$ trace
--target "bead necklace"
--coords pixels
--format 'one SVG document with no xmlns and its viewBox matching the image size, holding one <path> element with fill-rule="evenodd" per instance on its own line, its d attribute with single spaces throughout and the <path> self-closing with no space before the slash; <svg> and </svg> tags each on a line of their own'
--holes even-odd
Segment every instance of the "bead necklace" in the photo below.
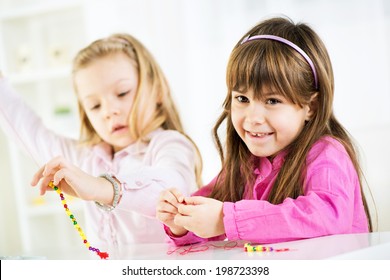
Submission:
<svg viewBox="0 0 390 280">
<path fill-rule="evenodd" d="M 62 192 L 61 191 L 60 187 L 54 185 L 53 182 L 49 182 L 49 187 L 53 188 L 59 195 L 64 208 L 66 213 L 69 217 L 73 223 L 74 227 L 78 232 L 84 244 L 90 251 L 94 252 L 102 259 L 107 259 L 110 255 L 106 252 L 102 252 L 97 248 L 91 246 L 87 240 L 85 233 L 83 231 L 77 221 L 75 217 L 72 213 L 68 207 L 67 202 Z"/>
</svg>

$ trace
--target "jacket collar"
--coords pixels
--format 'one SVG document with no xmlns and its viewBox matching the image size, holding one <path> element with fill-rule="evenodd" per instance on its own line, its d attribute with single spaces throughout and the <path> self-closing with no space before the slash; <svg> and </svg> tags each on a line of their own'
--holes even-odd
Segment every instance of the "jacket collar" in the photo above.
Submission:
<svg viewBox="0 0 390 280">
<path fill-rule="evenodd" d="M 266 157 L 259 157 L 257 162 L 258 162 L 257 166 L 255 166 L 254 173 L 254 174 L 258 175 L 263 174 L 261 175 L 266 176 L 273 170 L 280 169 L 283 164 L 284 163 L 287 152 L 288 151 L 284 150 L 280 152 L 271 160 L 270 158 Z"/>
</svg>

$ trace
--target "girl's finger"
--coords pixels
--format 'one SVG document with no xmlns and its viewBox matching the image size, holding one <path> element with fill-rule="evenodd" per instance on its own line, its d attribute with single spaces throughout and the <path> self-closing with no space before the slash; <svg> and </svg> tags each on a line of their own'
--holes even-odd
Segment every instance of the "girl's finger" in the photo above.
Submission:
<svg viewBox="0 0 390 280">
<path fill-rule="evenodd" d="M 173 190 L 167 190 L 165 191 L 164 191 L 161 197 L 161 200 L 166 202 L 167 203 L 168 203 L 175 207 L 178 207 L 179 203 L 175 195 L 172 191 Z"/>
<path fill-rule="evenodd" d="M 54 175 L 53 179 L 53 183 L 54 185 L 58 185 L 59 184 L 61 180 L 66 179 L 66 169 L 61 169 L 57 171 Z"/>
<path fill-rule="evenodd" d="M 170 191 L 174 196 L 176 199 L 178 203 L 183 203 L 184 199 L 184 197 L 182 193 L 177 190 L 178 189 L 172 188 L 174 189 L 170 189 Z"/>
<path fill-rule="evenodd" d="M 177 208 L 178 207 L 175 207 L 169 203 L 160 203 L 158 206 L 158 212 L 163 213 L 177 214 L 178 213 Z"/>
<path fill-rule="evenodd" d="M 171 222 L 169 223 L 173 223 L 171 221 L 173 220 L 174 216 L 173 214 L 167 213 L 160 213 L 162 212 L 158 213 L 157 217 L 159 221 L 163 222 L 165 224 Z"/>
<path fill-rule="evenodd" d="M 45 191 L 52 189 L 49 187 L 49 183 L 53 180 L 51 180 L 51 177 L 43 177 L 41 181 L 39 189 L 40 189 L 40 195 L 43 195 L 47 192 Z"/>
<path fill-rule="evenodd" d="M 54 174 L 58 169 L 65 168 L 69 165 L 68 164 L 64 158 L 59 156 L 54 158 L 45 164 L 44 169 L 42 174 L 44 175 L 42 176 L 47 176 L 50 174 Z"/>
<path fill-rule="evenodd" d="M 196 205 L 198 205 L 206 203 L 209 198 L 204 197 L 200 196 L 191 196 L 193 197 L 188 197 L 184 198 L 184 202 L 187 204 Z"/>
<path fill-rule="evenodd" d="M 195 211 L 196 211 L 197 207 L 198 206 L 193 205 L 181 204 L 180 206 L 179 204 L 178 211 L 179 213 L 184 216 L 192 216 Z"/>
</svg>

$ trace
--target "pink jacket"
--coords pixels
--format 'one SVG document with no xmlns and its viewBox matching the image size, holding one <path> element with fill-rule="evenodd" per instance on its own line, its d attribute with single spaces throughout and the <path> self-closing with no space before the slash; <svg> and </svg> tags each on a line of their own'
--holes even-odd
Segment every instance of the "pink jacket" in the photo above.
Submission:
<svg viewBox="0 0 390 280">
<path fill-rule="evenodd" d="M 295 199 L 288 198 L 278 205 L 273 205 L 266 201 L 271 190 L 284 159 L 283 154 L 277 155 L 271 163 L 267 158 L 260 158 L 260 165 L 253 170 L 257 176 L 253 191 L 253 199 L 249 199 L 249 194 L 242 200 L 234 203 L 230 202 L 224 202 L 223 207 L 225 235 L 212 238 L 207 240 L 220 240 L 226 238 L 230 240 L 244 240 L 261 243 L 274 243 L 335 234 L 358 233 L 368 232 L 368 224 L 362 201 L 359 180 L 355 169 L 344 147 L 336 140 L 330 137 L 323 137 L 312 146 L 307 158 L 307 172 L 304 185 L 304 194 Z M 170 237 L 177 245 L 181 245 L 206 241 L 190 232 L 182 237 Z M 197 191 L 194 195 L 208 196 L 215 181 L 215 178 L 210 184 Z M 169 234 L 169 230 L 165 227 L 165 231 Z"/>
<path fill-rule="evenodd" d="M 11 88 L 5 79 L 0 79 L 0 124 L 7 136 L 25 150 L 37 163 L 37 169 L 55 156 L 61 155 L 86 172 L 92 175 L 97 176 L 103 173 L 113 173 L 120 181 L 125 183 L 122 199 L 117 207 L 111 212 L 106 212 L 96 207 L 95 202 L 85 202 L 85 214 L 86 227 L 82 226 L 91 244 L 103 250 L 107 250 L 113 246 L 123 245 L 132 243 L 161 242 L 166 241 L 166 236 L 160 224 L 155 217 L 155 208 L 160 192 L 166 188 L 176 186 L 184 193 L 189 194 L 196 190 L 196 182 L 194 170 L 195 154 L 193 145 L 186 137 L 176 131 L 158 130 L 150 134 L 151 140 L 149 144 L 132 145 L 118 152 L 112 158 L 110 146 L 103 143 L 93 147 L 80 147 L 76 141 L 56 134 L 46 128 L 42 122 L 30 108 L 24 104 L 20 98 Z M 56 195 L 54 192 L 46 195 Z M 29 176 L 34 175 L 23 174 Z"/>
</svg>

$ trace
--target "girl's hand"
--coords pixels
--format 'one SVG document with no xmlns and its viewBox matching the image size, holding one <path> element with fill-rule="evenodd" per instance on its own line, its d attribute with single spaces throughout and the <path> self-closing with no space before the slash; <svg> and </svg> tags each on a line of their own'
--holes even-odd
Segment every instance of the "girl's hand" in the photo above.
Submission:
<svg viewBox="0 0 390 280">
<path fill-rule="evenodd" d="M 189 231 L 193 232 L 200 237 L 204 238 L 208 238 L 220 235 L 225 233 L 223 221 L 223 202 L 214 199 L 198 196 L 194 196 L 192 197 L 185 198 L 185 203 L 178 206 L 178 211 L 180 214 L 176 216 L 175 221 L 176 225 L 180 225 Z"/>
<path fill-rule="evenodd" d="M 53 190 L 48 186 L 50 181 L 53 181 L 54 185 L 59 186 L 62 190 L 65 193 L 72 196 L 78 197 L 84 200 L 91 200 L 98 201 L 104 204 L 111 204 L 113 199 L 113 189 L 111 183 L 103 178 L 91 176 L 72 164 L 62 157 L 56 157 L 48 162 L 35 173 L 31 182 L 31 186 L 37 186 L 40 180 L 39 186 L 41 195 L 45 194 L 47 190 Z"/>
<path fill-rule="evenodd" d="M 171 233 L 177 236 L 181 236 L 187 233 L 187 230 L 183 227 L 175 224 L 175 218 L 178 213 L 178 207 L 184 200 L 184 196 L 176 189 L 168 189 L 161 192 L 157 205 L 156 210 L 156 218 L 166 225 L 166 226 L 170 228 Z"/>
</svg>

